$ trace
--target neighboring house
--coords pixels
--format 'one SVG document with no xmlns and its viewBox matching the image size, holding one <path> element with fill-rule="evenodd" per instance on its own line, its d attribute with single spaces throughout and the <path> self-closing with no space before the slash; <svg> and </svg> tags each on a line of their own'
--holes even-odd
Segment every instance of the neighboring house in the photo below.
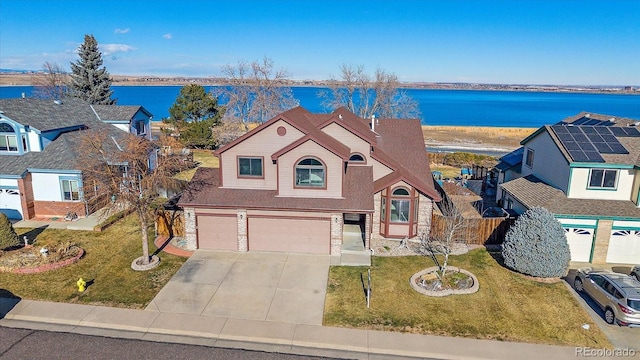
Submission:
<svg viewBox="0 0 640 360">
<path fill-rule="evenodd" d="M 440 201 L 440 196 L 434 187 L 419 120 L 389 119 L 363 120 L 342 107 L 330 114 L 312 114 L 300 106 L 277 116 L 216 151 L 220 161 L 220 168 L 199 168 L 178 203 L 184 210 L 186 241 L 189 248 L 241 251 L 279 251 L 339 255 L 342 249 L 344 224 L 357 225 L 360 249 L 369 250 L 371 238 L 412 238 L 429 232 L 434 201 Z"/>
<path fill-rule="evenodd" d="M 113 149 L 117 151 L 117 140 L 127 135 L 122 130 L 101 121 L 98 114 L 113 113 L 103 106 L 92 106 L 78 99 L 51 100 L 45 99 L 21 98 L 0 100 L 0 211 L 12 219 L 31 219 L 35 217 L 61 217 L 70 212 L 84 217 L 92 208 L 86 204 L 83 192 L 82 173 L 76 168 L 76 159 L 83 136 L 87 130 L 99 130 L 108 133 L 113 141 Z M 136 112 L 130 111 L 128 106 L 124 108 L 133 115 L 130 119 L 138 119 L 139 114 L 149 114 L 142 108 L 138 107 Z"/>
<path fill-rule="evenodd" d="M 151 124 L 152 114 L 147 111 L 143 106 L 125 106 L 103 105 L 92 105 L 92 108 L 95 112 L 97 117 L 104 122 L 113 125 L 121 130 L 126 131 L 135 135 L 145 137 L 151 140 Z"/>
<path fill-rule="evenodd" d="M 495 196 L 495 200 L 500 205 L 500 195 L 496 190 L 499 185 L 514 179 L 521 177 L 522 165 L 522 158 L 525 148 L 521 147 L 501 157 L 498 164 L 488 173 L 489 178 L 486 185 L 485 193 L 488 195 Z"/>
<path fill-rule="evenodd" d="M 640 121 L 604 115 L 582 113 L 550 126 L 544 126 L 523 140 L 522 177 L 506 182 L 500 186 L 499 194 L 503 207 L 514 210 L 519 213 L 536 206 L 544 207 L 554 213 L 565 229 L 570 247 L 573 261 L 601 263 L 640 263 Z"/>
</svg>

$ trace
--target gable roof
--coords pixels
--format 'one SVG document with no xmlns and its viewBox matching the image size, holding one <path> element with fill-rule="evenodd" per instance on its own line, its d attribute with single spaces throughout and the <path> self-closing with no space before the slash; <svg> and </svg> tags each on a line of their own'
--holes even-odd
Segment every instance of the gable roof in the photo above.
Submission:
<svg viewBox="0 0 640 360">
<path fill-rule="evenodd" d="M 90 105 L 95 111 L 99 119 L 106 122 L 130 122 L 139 111 L 143 112 L 147 117 L 152 117 L 152 114 L 143 107 L 141 106 L 98 105 Z"/>
<path fill-rule="evenodd" d="M 104 132 L 114 139 L 114 142 L 109 142 L 108 147 L 116 151 L 117 147 L 115 142 L 124 139 L 128 134 L 118 129 L 114 126 L 103 122 L 98 119 L 88 103 L 78 99 L 66 99 L 58 104 L 50 100 L 27 98 L 21 99 L 0 99 L 0 109 L 5 116 L 24 125 L 29 125 L 41 131 L 54 130 L 63 128 L 72 129 L 63 132 L 59 135 L 41 151 L 31 151 L 21 155 L 0 155 L 0 175 L 23 176 L 27 170 L 62 170 L 69 171 L 76 170 L 77 151 L 87 131 L 97 131 Z M 35 126 L 43 126 L 46 130 Z M 73 116 L 78 116 L 78 118 L 69 118 Z M 38 118 L 29 118 L 34 115 Z"/>
<path fill-rule="evenodd" d="M 640 208 L 636 207 L 632 201 L 614 200 L 579 199 L 569 198 L 559 189 L 553 187 L 533 175 L 529 175 L 524 177 L 518 178 L 502 184 L 502 188 L 527 208 L 537 207 L 543 207 L 557 215 L 574 215 L 606 217 L 640 218 Z"/>
<path fill-rule="evenodd" d="M 534 138 L 543 133 L 547 133 L 568 163 L 585 163 L 589 164 L 598 163 L 617 165 L 625 165 L 640 166 L 640 121 L 627 118 L 617 118 L 607 115 L 582 113 L 565 119 L 551 126 L 545 125 L 520 142 L 524 145 Z M 595 138 L 590 133 L 601 133 L 606 135 L 606 141 L 602 136 Z M 607 144 L 617 144 L 615 148 Z M 566 133 L 576 133 L 577 137 L 571 134 Z"/>
<path fill-rule="evenodd" d="M 504 155 L 499 159 L 500 161 L 494 168 L 502 172 L 511 169 L 516 172 L 521 173 L 522 159 L 524 151 L 524 147 L 521 147 L 509 153 Z"/>
</svg>

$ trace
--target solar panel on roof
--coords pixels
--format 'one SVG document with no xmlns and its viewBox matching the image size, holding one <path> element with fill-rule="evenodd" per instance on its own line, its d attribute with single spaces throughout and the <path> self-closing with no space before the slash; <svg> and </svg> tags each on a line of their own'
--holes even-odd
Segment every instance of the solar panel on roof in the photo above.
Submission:
<svg viewBox="0 0 640 360">
<path fill-rule="evenodd" d="M 593 126 L 584 126 L 586 127 L 582 127 L 582 129 L 584 133 L 589 135 L 590 134 L 598 134 Z"/>
<path fill-rule="evenodd" d="M 580 127 L 576 126 L 568 126 L 566 127 L 569 133 L 574 134 L 581 134 L 583 133 Z"/>
<path fill-rule="evenodd" d="M 562 141 L 574 141 L 573 136 L 571 134 L 567 133 L 559 133 L 561 134 L 557 134 L 558 138 Z"/>
<path fill-rule="evenodd" d="M 614 154 L 627 154 L 629 153 L 623 145 L 619 143 L 615 144 L 608 143 L 610 144 L 607 144 L 611 147 Z"/>
<path fill-rule="evenodd" d="M 581 149 L 577 142 L 573 141 L 565 141 L 563 144 L 567 150 L 579 150 Z"/>
<path fill-rule="evenodd" d="M 568 133 L 566 126 L 560 125 L 559 125 L 555 125 L 551 127 L 557 135 L 558 134 Z"/>
<path fill-rule="evenodd" d="M 613 135 L 611 135 L 601 134 L 602 137 L 606 143 L 618 143 L 618 142 L 617 138 Z"/>
<path fill-rule="evenodd" d="M 590 142 L 586 141 L 584 142 L 579 142 L 578 144 L 583 151 L 597 151 L 597 150 Z"/>
<path fill-rule="evenodd" d="M 581 133 L 580 134 L 576 133 L 577 134 L 572 134 L 576 142 L 588 142 L 589 140 L 585 134 Z"/>
<path fill-rule="evenodd" d="M 616 136 L 621 137 L 625 137 L 627 134 L 624 128 L 622 127 L 613 127 L 609 130 Z"/>
<path fill-rule="evenodd" d="M 597 150 L 601 153 L 612 153 L 612 151 L 611 147 L 607 144 L 603 142 L 594 142 L 593 144 Z"/>
<path fill-rule="evenodd" d="M 581 150 L 568 150 L 569 154 L 574 161 L 582 162 L 589 161 L 589 159 L 585 153 Z"/>
<path fill-rule="evenodd" d="M 625 127 L 624 129 L 627 134 L 627 136 L 632 137 L 640 137 L 640 130 L 636 129 L 638 128 L 630 127 Z"/>
<path fill-rule="evenodd" d="M 594 127 L 594 128 L 598 133 L 602 135 L 603 134 L 611 135 L 611 132 L 609 128 L 608 127 L 600 126 L 598 127 Z"/>
<path fill-rule="evenodd" d="M 603 158 L 601 156 L 597 151 L 584 151 L 584 153 L 588 160 L 586 161 L 593 162 L 605 162 Z"/>
</svg>

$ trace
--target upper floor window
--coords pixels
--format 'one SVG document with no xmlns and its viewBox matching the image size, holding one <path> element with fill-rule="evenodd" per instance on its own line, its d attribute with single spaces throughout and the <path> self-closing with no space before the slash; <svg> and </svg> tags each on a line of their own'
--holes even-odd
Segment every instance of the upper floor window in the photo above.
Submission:
<svg viewBox="0 0 640 360">
<path fill-rule="evenodd" d="M 349 162 L 362 163 L 366 162 L 364 156 L 358 153 L 354 153 L 350 155 Z"/>
<path fill-rule="evenodd" d="M 616 182 L 618 174 L 618 170 L 602 169 L 591 169 L 589 183 L 589 188 L 595 188 L 616 189 Z"/>
<path fill-rule="evenodd" d="M 0 139 L 0 151 L 4 151 L 17 152 L 18 150 L 18 145 L 17 138 L 15 134 L 15 129 L 10 125 L 6 123 L 0 123 Z M 8 133 L 13 133 L 13 135 L 7 134 Z"/>
<path fill-rule="evenodd" d="M 139 120 L 141 121 L 135 121 L 133 125 L 134 125 L 134 130 L 136 135 L 146 135 L 146 131 L 145 122 L 144 120 Z"/>
<path fill-rule="evenodd" d="M 525 163 L 527 167 L 531 168 L 533 167 L 534 155 L 534 150 L 530 149 L 527 149 Z"/>
<path fill-rule="evenodd" d="M 76 180 L 72 180 L 62 179 L 61 184 L 63 195 L 63 200 L 69 201 L 80 200 L 80 195 L 78 181 Z"/>
<path fill-rule="evenodd" d="M 314 158 L 305 158 L 298 162 L 295 169 L 296 178 L 295 183 L 296 187 L 311 187 L 322 188 L 326 186 L 326 179 L 325 166 L 318 160 Z"/>
<path fill-rule="evenodd" d="M 241 177 L 263 177 L 263 161 L 262 157 L 238 157 L 238 175 Z"/>
</svg>

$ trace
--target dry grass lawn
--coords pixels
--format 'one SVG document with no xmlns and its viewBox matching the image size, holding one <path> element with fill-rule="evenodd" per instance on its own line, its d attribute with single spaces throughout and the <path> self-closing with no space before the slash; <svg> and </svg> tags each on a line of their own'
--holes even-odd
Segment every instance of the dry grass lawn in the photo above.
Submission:
<svg viewBox="0 0 640 360">
<path fill-rule="evenodd" d="M 194 161 L 199 163 L 198 167 L 211 167 L 215 168 L 219 167 L 219 159 L 213 155 L 213 150 L 208 150 L 192 149 L 194 156 Z M 175 175 L 175 178 L 182 180 L 191 180 L 197 169 L 198 168 L 194 168 L 179 173 Z"/>
<path fill-rule="evenodd" d="M 76 263 L 59 269 L 41 273 L 26 275 L 0 272 L 0 290 L 5 290 L 20 298 L 71 303 L 79 303 L 141 309 L 145 307 L 183 264 L 186 259 L 164 253 L 160 253 L 161 263 L 157 268 L 143 272 L 133 271 L 130 266 L 132 261 L 142 255 L 140 229 L 135 216 L 129 215 L 102 232 L 80 231 L 46 229 L 37 235 L 34 246 L 40 247 L 71 240 L 86 251 L 85 256 Z M 81 276 L 89 285 L 84 293 L 78 292 L 76 283 Z M 155 251 L 156 247 L 150 238 L 149 249 L 151 253 Z M 20 238 L 29 229 L 17 229 Z M 153 228 L 149 233 L 153 238 Z"/>
<path fill-rule="evenodd" d="M 478 127 L 472 126 L 423 126 L 422 129 L 426 144 L 474 144 L 485 147 L 494 147 L 512 149 L 518 148 L 522 139 L 533 133 L 537 129 L 531 128 Z"/>
<path fill-rule="evenodd" d="M 595 348 L 611 348 L 612 346 L 606 337 L 577 302 L 563 283 L 548 284 L 532 281 L 503 267 L 485 249 L 476 249 L 464 255 L 450 257 L 451 265 L 458 266 L 474 273 L 480 281 L 480 291 L 470 295 L 455 295 L 441 298 L 427 297 L 410 288 L 409 279 L 415 273 L 434 264 L 426 257 L 415 256 L 405 257 L 374 257 L 371 269 L 372 279 L 371 309 L 367 309 L 360 274 L 366 275 L 366 267 L 331 267 L 329 275 L 327 296 L 325 304 L 324 325 L 414 333 L 572 346 L 587 346 Z M 581 326 L 586 323 L 591 325 L 589 330 L 584 330 Z"/>
</svg>

